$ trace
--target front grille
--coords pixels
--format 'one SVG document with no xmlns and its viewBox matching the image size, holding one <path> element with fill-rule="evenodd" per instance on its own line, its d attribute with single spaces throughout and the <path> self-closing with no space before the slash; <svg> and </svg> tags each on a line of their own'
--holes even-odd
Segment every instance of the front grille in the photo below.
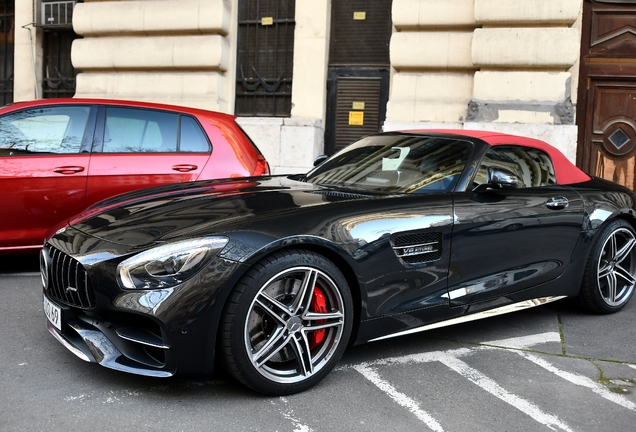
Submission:
<svg viewBox="0 0 636 432">
<path fill-rule="evenodd" d="M 404 262 L 410 264 L 414 264 L 435 261 L 441 258 L 442 252 L 442 232 L 429 232 L 427 233 L 406 234 L 396 237 L 393 242 L 393 249 L 397 256 Z"/>
<path fill-rule="evenodd" d="M 87 309 L 95 306 L 93 290 L 87 275 L 86 271 L 80 262 L 56 248 L 48 245 L 45 252 L 48 253 L 48 292 L 51 297 L 67 305 Z"/>
</svg>

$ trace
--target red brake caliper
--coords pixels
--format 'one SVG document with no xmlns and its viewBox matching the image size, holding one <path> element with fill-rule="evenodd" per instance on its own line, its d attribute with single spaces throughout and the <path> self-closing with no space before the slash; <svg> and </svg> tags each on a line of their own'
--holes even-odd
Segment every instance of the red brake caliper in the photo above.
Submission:
<svg viewBox="0 0 636 432">
<path fill-rule="evenodd" d="M 318 287 L 314 287 L 310 308 L 312 312 L 321 313 L 327 313 L 327 308 L 325 296 L 323 292 Z M 321 329 L 313 332 L 309 334 L 309 345 L 312 350 L 322 343 L 325 337 L 326 331 L 325 329 Z M 316 323 L 320 323 L 324 322 L 324 320 L 317 320 Z"/>
</svg>

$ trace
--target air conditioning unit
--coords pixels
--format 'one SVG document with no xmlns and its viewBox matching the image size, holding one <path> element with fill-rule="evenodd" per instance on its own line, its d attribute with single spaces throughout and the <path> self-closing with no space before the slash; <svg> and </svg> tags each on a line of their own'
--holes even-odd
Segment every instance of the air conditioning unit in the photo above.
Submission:
<svg viewBox="0 0 636 432">
<path fill-rule="evenodd" d="M 72 22 L 73 8 L 77 1 L 75 0 L 68 0 L 64 1 L 41 1 L 40 4 L 38 18 L 39 18 L 38 25 L 44 28 L 72 28 Z"/>
</svg>

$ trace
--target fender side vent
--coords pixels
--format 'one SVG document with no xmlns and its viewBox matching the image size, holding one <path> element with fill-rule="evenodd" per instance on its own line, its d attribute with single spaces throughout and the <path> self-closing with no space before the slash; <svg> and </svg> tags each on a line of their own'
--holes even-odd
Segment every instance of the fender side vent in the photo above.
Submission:
<svg viewBox="0 0 636 432">
<path fill-rule="evenodd" d="M 417 264 L 435 261 L 441 258 L 442 254 L 442 232 L 426 232 L 428 233 L 406 234 L 397 236 L 392 243 L 392 247 L 397 256 L 406 264 Z"/>
<path fill-rule="evenodd" d="M 369 198 L 369 195 L 360 194 L 343 192 L 335 191 L 312 191 L 312 193 L 332 197 L 348 199 L 360 199 Z"/>
</svg>

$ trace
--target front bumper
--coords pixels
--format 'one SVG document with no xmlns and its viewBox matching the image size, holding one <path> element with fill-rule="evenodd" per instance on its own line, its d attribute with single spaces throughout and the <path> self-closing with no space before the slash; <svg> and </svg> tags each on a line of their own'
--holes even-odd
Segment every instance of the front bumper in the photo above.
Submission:
<svg viewBox="0 0 636 432">
<path fill-rule="evenodd" d="M 60 309 L 60 322 L 55 319 L 57 325 L 47 322 L 48 331 L 68 349 L 80 358 L 115 370 L 152 377 L 189 376 L 208 376 L 213 374 L 217 327 L 227 295 L 245 269 L 245 264 L 220 257 L 211 262 L 195 276 L 175 286 L 143 290 L 122 289 L 116 279 L 116 266 L 132 252 L 128 246 L 110 243 L 90 237 L 70 227 L 54 236 L 45 245 L 42 255 L 43 294 L 48 301 Z"/>
<path fill-rule="evenodd" d="M 62 305 L 63 316 L 68 317 L 63 322 L 63 331 L 58 330 L 52 323 L 47 320 L 47 327 L 50 333 L 66 348 L 82 360 L 99 364 L 110 369 L 151 377 L 172 377 L 175 373 L 177 368 L 172 367 L 173 361 L 170 351 L 171 346 L 154 333 L 140 326 L 115 325 L 99 318 L 86 315 L 77 315 Z"/>
</svg>

